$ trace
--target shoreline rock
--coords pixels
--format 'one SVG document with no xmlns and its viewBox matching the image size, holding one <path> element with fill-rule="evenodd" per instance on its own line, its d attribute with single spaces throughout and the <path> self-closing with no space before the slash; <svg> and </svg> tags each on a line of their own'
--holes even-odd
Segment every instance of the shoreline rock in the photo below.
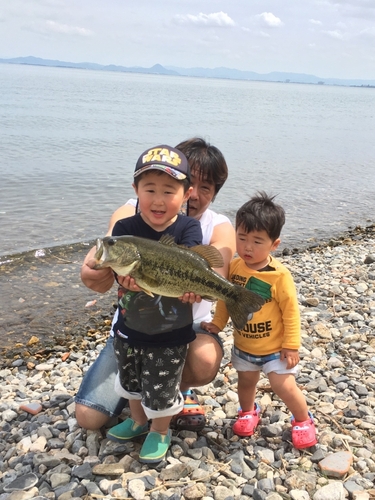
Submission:
<svg viewBox="0 0 375 500">
<path fill-rule="evenodd" d="M 234 436 L 231 427 L 237 412 L 236 373 L 230 365 L 231 329 L 230 323 L 221 334 L 224 344 L 225 354 L 219 374 L 211 384 L 195 390 L 207 413 L 207 425 L 199 434 L 187 431 L 174 432 L 166 463 L 153 467 L 140 464 L 137 459 L 141 443 L 136 441 L 122 445 L 106 440 L 105 431 L 86 431 L 78 427 L 74 414 L 73 398 L 85 373 L 104 343 L 109 329 L 110 317 L 101 318 L 79 338 L 55 346 L 12 349 L 10 357 L 2 360 L 0 371 L 0 500 L 39 498 L 65 500 L 73 498 L 131 498 L 141 500 L 213 499 L 218 500 L 342 500 L 373 500 L 375 496 L 375 264 L 371 257 L 375 255 L 375 230 L 370 229 L 310 250 L 303 250 L 280 257 L 293 273 L 301 306 L 302 336 L 300 372 L 296 381 L 305 394 L 318 431 L 318 444 L 309 450 L 299 451 L 291 446 L 290 415 L 284 404 L 271 392 L 268 379 L 262 376 L 258 386 L 257 400 L 262 408 L 261 422 L 252 438 Z M 39 403 L 43 410 L 34 415 L 19 408 L 30 403 Z M 12 491 L 12 481 L 24 484 L 24 489 Z"/>
</svg>

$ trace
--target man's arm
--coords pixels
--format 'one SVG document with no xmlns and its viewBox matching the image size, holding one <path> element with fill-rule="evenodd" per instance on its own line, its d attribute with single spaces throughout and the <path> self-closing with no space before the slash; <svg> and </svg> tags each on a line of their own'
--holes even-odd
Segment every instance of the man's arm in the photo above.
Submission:
<svg viewBox="0 0 375 500">
<path fill-rule="evenodd" d="M 114 276 L 113 271 L 109 268 L 105 268 L 98 270 L 92 269 L 96 262 L 94 258 L 96 251 L 96 247 L 92 247 L 85 258 L 81 270 L 81 280 L 87 287 L 96 292 L 103 293 L 109 290 L 113 286 L 114 280 Z M 114 226 L 117 221 L 135 214 L 135 207 L 131 205 L 123 205 L 116 210 L 111 216 L 107 233 L 107 237 L 111 235 Z"/>
<path fill-rule="evenodd" d="M 214 269 L 224 277 L 228 279 L 229 265 L 234 255 L 236 250 L 236 246 L 235 231 L 233 227 L 230 222 L 224 222 L 214 227 L 211 239 L 210 244 L 219 250 L 223 258 L 224 262 L 224 266 L 219 269 Z"/>
<path fill-rule="evenodd" d="M 115 210 L 110 219 L 107 235 L 111 235 L 114 226 L 117 221 L 131 216 L 135 215 L 135 206 L 134 206 L 130 204 L 125 204 Z"/>
</svg>

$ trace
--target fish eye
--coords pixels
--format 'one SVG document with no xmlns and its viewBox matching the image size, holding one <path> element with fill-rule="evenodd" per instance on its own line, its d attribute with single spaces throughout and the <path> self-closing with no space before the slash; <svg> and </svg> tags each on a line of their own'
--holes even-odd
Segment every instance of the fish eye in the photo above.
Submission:
<svg viewBox="0 0 375 500">
<path fill-rule="evenodd" d="M 111 246 L 115 245 L 116 241 L 117 240 L 113 238 L 109 238 L 107 242 L 109 246 Z"/>
</svg>

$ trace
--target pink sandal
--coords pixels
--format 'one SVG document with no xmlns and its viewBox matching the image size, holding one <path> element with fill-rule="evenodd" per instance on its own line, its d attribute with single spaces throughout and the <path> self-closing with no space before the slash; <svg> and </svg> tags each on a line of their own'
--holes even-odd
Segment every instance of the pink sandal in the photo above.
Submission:
<svg viewBox="0 0 375 500">
<path fill-rule="evenodd" d="M 309 419 L 301 422 L 297 422 L 293 416 L 291 420 L 292 428 L 292 440 L 293 446 L 297 449 L 302 449 L 310 447 L 317 443 L 316 432 L 314 421 L 312 414 L 309 411 Z"/>
<path fill-rule="evenodd" d="M 245 437 L 253 435 L 256 428 L 258 424 L 260 419 L 259 414 L 260 416 L 261 409 L 259 405 L 255 402 L 253 411 L 245 412 L 239 409 L 238 418 L 232 428 L 234 433 L 239 436 Z"/>
</svg>

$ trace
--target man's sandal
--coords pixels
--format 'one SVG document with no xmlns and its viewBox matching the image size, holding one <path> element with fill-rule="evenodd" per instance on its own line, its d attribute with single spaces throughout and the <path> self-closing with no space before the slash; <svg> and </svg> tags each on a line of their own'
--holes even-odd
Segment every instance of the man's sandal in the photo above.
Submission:
<svg viewBox="0 0 375 500">
<path fill-rule="evenodd" d="M 180 430 L 201 431 L 205 427 L 206 421 L 205 414 L 204 410 L 200 404 L 195 392 L 191 390 L 186 393 L 183 394 L 184 398 L 184 406 L 181 412 L 174 416 L 173 417 L 171 423 L 171 427 Z"/>
</svg>

